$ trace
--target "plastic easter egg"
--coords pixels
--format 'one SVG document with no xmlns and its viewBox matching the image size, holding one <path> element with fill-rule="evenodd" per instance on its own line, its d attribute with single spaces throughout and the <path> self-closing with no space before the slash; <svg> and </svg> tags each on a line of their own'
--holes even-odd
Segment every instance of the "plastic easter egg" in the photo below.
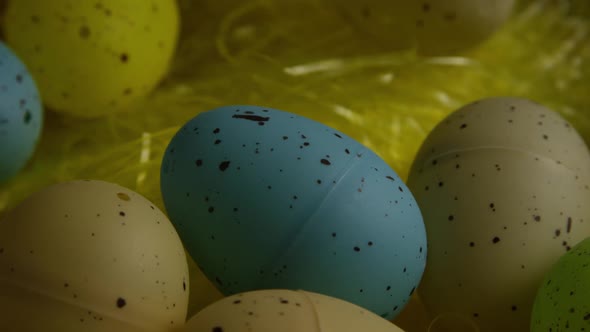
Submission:
<svg viewBox="0 0 590 332">
<path fill-rule="evenodd" d="M 508 18 L 512 12 L 515 1 L 511 0 L 488 1 L 484 0 L 435 0 L 425 1 L 403 0 L 391 0 L 387 1 L 377 0 L 349 1 L 325 0 L 330 5 L 336 6 L 343 14 L 345 18 L 359 29 L 395 49 L 402 49 L 410 47 L 415 47 L 419 53 L 426 55 L 450 55 L 473 47 L 489 38 Z"/>
<path fill-rule="evenodd" d="M 227 106 L 200 114 L 186 123 L 173 138 L 165 151 L 161 174 L 161 188 L 166 209 L 188 251 L 209 278 L 226 294 L 269 288 L 302 289 L 341 298 L 389 318 L 397 314 L 403 307 L 419 282 L 424 269 L 426 253 L 426 238 L 421 214 L 410 191 L 390 167 L 374 153 L 344 134 L 317 122 L 294 114 L 255 106 Z"/>
<path fill-rule="evenodd" d="M 486 99 L 467 105 L 450 115 L 429 134 L 419 151 L 410 172 L 408 183 L 422 210 L 428 236 L 429 261 L 420 288 L 421 298 L 434 315 L 454 315 L 473 320 L 482 331 L 525 331 L 529 329 L 530 314 L 536 290 L 544 275 L 563 253 L 590 234 L 590 190 L 590 154 L 583 140 L 570 124 L 558 114 L 539 104 L 520 98 L 499 97 Z"/>
<path fill-rule="evenodd" d="M 41 133 L 43 122 L 43 110 L 36 85 L 27 68 L 15 54 L 4 43 L 0 42 L 0 141 L 0 183 L 4 182 L 16 175 L 19 171 L 23 169 L 34 153 Z"/>
<path fill-rule="evenodd" d="M 531 332 L 560 331 L 585 331 L 590 330 L 590 237 L 577 245 L 560 259 L 545 277 L 536 296 L 533 309 L 531 325 Z"/>
<path fill-rule="evenodd" d="M 38 83 L 44 102 L 52 109 L 83 117 L 93 117 L 112 113 L 125 107 L 149 93 L 166 73 L 176 46 L 179 27 L 179 18 L 176 0 L 155 0 L 151 1 L 133 0 L 70 1 L 66 0 L 46 1 L 42 0 L 9 1 L 5 15 L 4 30 L 7 42 L 25 60 Z"/>
<path fill-rule="evenodd" d="M 189 289 L 186 257 L 178 235 L 165 215 L 139 194 L 114 184 L 100 181 L 73 181 L 50 186 L 24 200 L 0 221 L 0 331 L 61 331 L 166 332 L 183 325 L 186 317 Z"/>
<path fill-rule="evenodd" d="M 230 296 L 214 303 L 203 310 L 189 320 L 182 332 L 231 332 L 246 331 L 269 332 L 279 331 L 288 332 L 304 332 L 313 331 L 324 332 L 333 331 L 346 332 L 361 331 L 384 332 L 404 332 L 390 322 L 355 305 L 336 298 L 304 291 L 278 290 L 259 290 Z"/>
</svg>

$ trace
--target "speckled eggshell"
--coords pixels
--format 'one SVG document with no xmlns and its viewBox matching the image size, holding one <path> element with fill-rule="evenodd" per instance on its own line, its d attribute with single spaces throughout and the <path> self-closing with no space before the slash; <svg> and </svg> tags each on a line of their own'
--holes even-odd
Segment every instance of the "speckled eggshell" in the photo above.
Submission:
<svg viewBox="0 0 590 332">
<path fill-rule="evenodd" d="M 165 215 L 139 194 L 114 184 L 100 181 L 73 181 L 50 186 L 30 196 L 0 220 L 0 331 L 51 332 L 55 331 L 164 332 L 182 326 L 185 321 L 188 299 L 188 268 L 182 244 L 174 228 Z"/>
<path fill-rule="evenodd" d="M 207 276 L 226 294 L 269 288 L 303 289 L 341 298 L 389 318 L 399 313 L 419 282 L 425 265 L 426 249 L 425 230 L 420 212 L 410 191 L 391 168 L 374 153 L 344 134 L 315 121 L 290 113 L 254 106 L 227 106 L 200 114 L 186 123 L 169 143 L 162 162 L 161 187 L 167 212 L 178 231 L 188 251 Z"/>
<path fill-rule="evenodd" d="M 531 332 L 560 331 L 590 331 L 590 238 L 581 242 L 559 260 L 545 277 L 536 296 L 532 315 Z"/>
<path fill-rule="evenodd" d="M 366 0 L 354 1 L 324 0 L 330 6 L 334 6 L 342 12 L 348 23 L 354 24 L 357 28 L 384 43 L 391 49 L 402 49 L 414 46 L 421 55 L 448 55 L 455 54 L 473 47 L 488 39 L 511 16 L 515 0 L 499 0 L 495 1 L 481 0 L 434 0 L 426 1 L 404 0 Z"/>
<path fill-rule="evenodd" d="M 558 114 L 543 106 L 525 99 L 506 97 L 482 99 L 466 106 L 451 114 L 429 134 L 419 151 L 410 172 L 408 183 L 422 210 L 429 240 L 428 247 L 429 257 L 425 274 L 419 291 L 422 299 L 434 315 L 451 313 L 464 315 L 474 320 L 483 331 L 528 331 L 532 304 L 536 290 L 544 275 L 558 258 L 574 245 L 590 235 L 590 154 L 583 140 L 571 125 Z"/>
<path fill-rule="evenodd" d="M 0 40 L 0 166 L 0 183 L 6 182 L 24 168 L 34 153 L 42 130 L 43 120 L 43 111 L 36 84 L 24 63 Z"/>
<path fill-rule="evenodd" d="M 118 111 L 147 95 L 167 72 L 177 41 L 179 29 L 179 15 L 176 0 L 103 0 L 97 1 L 41 0 L 8 1 L 4 23 L 4 31 L 7 42 L 26 62 L 37 81 L 44 101 L 51 109 L 83 117 L 97 117 Z"/>
<path fill-rule="evenodd" d="M 375 332 L 404 332 L 390 322 L 362 308 L 339 299 L 311 292 L 284 290 L 260 290 L 251 292 L 242 293 L 227 297 L 209 306 L 190 319 L 182 332 L 238 332 L 245 331 L 268 332 L 280 331 L 285 332 L 328 332 L 332 331 L 345 332 L 370 331 Z"/>
</svg>

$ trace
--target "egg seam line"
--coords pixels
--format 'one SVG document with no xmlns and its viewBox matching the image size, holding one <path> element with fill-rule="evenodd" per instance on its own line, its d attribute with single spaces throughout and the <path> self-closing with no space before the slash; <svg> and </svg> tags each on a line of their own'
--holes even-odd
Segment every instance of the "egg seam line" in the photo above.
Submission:
<svg viewBox="0 0 590 332">
<path fill-rule="evenodd" d="M 320 323 L 320 319 L 317 308 L 316 307 L 312 300 L 308 295 L 307 293 L 301 290 L 298 290 L 297 293 L 301 294 L 311 307 L 313 311 L 314 320 L 316 324 L 316 332 L 322 332 L 321 326 Z"/>
<path fill-rule="evenodd" d="M 503 146 L 495 146 L 491 145 L 489 146 L 481 146 L 469 148 L 450 150 L 447 152 L 437 155 L 426 160 L 422 165 L 422 166 L 431 164 L 433 160 L 437 160 L 445 157 L 452 154 L 467 152 L 471 152 L 477 150 L 502 150 L 515 152 L 519 152 L 530 156 L 539 158 L 540 159 L 552 161 L 560 166 L 561 166 L 573 173 L 576 174 L 576 171 L 567 166 L 562 162 L 557 164 L 557 160 L 535 153 L 521 149 L 515 148 L 511 148 Z"/>
<path fill-rule="evenodd" d="M 10 285 L 13 285 L 28 292 L 36 295 L 40 295 L 50 299 L 67 305 L 73 307 L 81 309 L 88 311 L 89 310 L 94 312 L 103 317 L 111 319 L 116 321 L 121 322 L 130 326 L 139 327 L 143 329 L 147 329 L 147 328 L 152 325 L 148 324 L 144 326 L 140 325 L 118 318 L 114 316 L 102 313 L 101 311 L 95 310 L 91 306 L 86 307 L 78 306 L 72 301 L 66 299 L 57 295 L 31 287 L 19 282 L 16 282 L 3 276 L 0 276 L 0 282 Z"/>
<path fill-rule="evenodd" d="M 336 189 L 338 183 L 362 160 L 358 157 L 354 157 L 353 162 L 347 167 L 341 170 L 341 174 L 337 176 L 336 182 L 324 196 L 321 201 L 312 211 L 306 218 L 302 218 L 304 221 L 291 238 L 293 240 L 289 242 L 288 247 L 277 255 L 274 259 L 270 260 L 271 264 L 268 264 L 264 267 L 270 266 L 272 270 L 277 264 L 279 260 L 291 251 L 292 251 L 296 244 L 300 238 L 302 233 L 307 227 L 312 219 L 317 213 L 327 200 L 330 196 L 332 192 Z M 357 155 L 358 151 L 351 155 Z"/>
</svg>

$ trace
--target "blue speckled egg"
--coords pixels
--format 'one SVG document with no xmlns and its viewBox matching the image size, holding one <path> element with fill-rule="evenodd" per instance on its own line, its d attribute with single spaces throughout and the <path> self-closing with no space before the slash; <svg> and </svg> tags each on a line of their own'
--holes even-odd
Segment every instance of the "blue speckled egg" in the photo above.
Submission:
<svg viewBox="0 0 590 332">
<path fill-rule="evenodd" d="M 184 125 L 174 137 L 165 151 L 161 172 L 161 187 L 166 209 L 188 251 L 206 275 L 227 295 L 259 289 L 301 289 L 340 298 L 366 308 L 386 318 L 392 318 L 400 312 L 418 284 L 425 268 L 426 252 L 426 236 L 422 216 L 411 192 L 391 168 L 373 152 L 344 134 L 322 124 L 297 115 L 277 110 L 253 106 L 227 106 L 200 114 Z"/>
<path fill-rule="evenodd" d="M 23 168 L 34 153 L 41 131 L 43 120 L 43 111 L 36 85 L 27 68 L 21 61 L 4 43 L 0 42 L 0 174 L 0 183 L 4 182 L 14 176 Z"/>
</svg>

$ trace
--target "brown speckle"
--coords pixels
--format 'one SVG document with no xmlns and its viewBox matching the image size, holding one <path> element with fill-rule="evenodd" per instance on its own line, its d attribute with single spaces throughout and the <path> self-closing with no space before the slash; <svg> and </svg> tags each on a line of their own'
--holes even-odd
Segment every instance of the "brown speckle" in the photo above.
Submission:
<svg viewBox="0 0 590 332">
<path fill-rule="evenodd" d="M 444 14 L 444 19 L 448 21 L 452 21 L 456 19 L 456 13 L 452 12 L 449 12 Z"/>
<path fill-rule="evenodd" d="M 84 25 L 79 28 L 79 34 L 80 38 L 84 39 L 88 39 L 91 33 L 91 32 L 88 26 Z"/>
<path fill-rule="evenodd" d="M 23 120 L 25 124 L 29 124 L 32 118 L 32 115 L 30 111 L 28 110 L 27 110 L 24 115 L 24 116 Z"/>
<path fill-rule="evenodd" d="M 116 304 L 118 308 L 122 308 L 126 306 L 126 300 L 123 298 L 119 297 L 116 302 Z"/>
<path fill-rule="evenodd" d="M 230 161 L 224 161 L 219 164 L 219 170 L 223 172 L 224 171 L 229 167 L 230 163 Z"/>
<path fill-rule="evenodd" d="M 130 199 L 130 198 L 127 194 L 120 192 L 121 193 L 117 193 L 117 197 L 122 200 L 125 201 L 129 201 Z"/>
<path fill-rule="evenodd" d="M 365 6 L 361 9 L 361 15 L 366 19 L 370 17 L 371 15 L 371 11 L 369 7 Z"/>
</svg>

